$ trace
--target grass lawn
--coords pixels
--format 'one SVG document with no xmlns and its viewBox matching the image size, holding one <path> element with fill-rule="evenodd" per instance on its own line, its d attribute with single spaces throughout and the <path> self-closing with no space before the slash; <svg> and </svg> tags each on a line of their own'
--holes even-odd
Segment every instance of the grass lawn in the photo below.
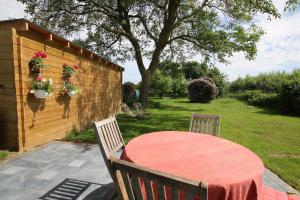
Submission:
<svg viewBox="0 0 300 200">
<path fill-rule="evenodd" d="M 7 152 L 9 151 L 0 151 L 0 161 L 6 159 L 9 153 Z"/>
<path fill-rule="evenodd" d="M 146 111 L 150 114 L 147 114 L 144 120 L 135 120 L 121 113 L 117 118 L 121 131 L 126 142 L 135 137 L 144 133 L 163 130 L 179 130 L 188 131 L 191 113 L 222 114 L 221 127 L 221 137 L 231 140 L 249 148 L 261 157 L 266 167 L 272 170 L 291 185 L 300 191 L 300 117 L 283 116 L 272 111 L 266 109 L 249 106 L 244 103 L 234 99 L 225 98 L 216 100 L 209 104 L 205 104 L 189 103 L 187 99 L 169 99 L 166 101 L 159 99 L 152 99 L 151 108 Z M 74 131 L 67 136 L 66 140 L 81 142 L 95 142 L 95 136 L 92 130 L 87 130 L 80 133 Z"/>
</svg>

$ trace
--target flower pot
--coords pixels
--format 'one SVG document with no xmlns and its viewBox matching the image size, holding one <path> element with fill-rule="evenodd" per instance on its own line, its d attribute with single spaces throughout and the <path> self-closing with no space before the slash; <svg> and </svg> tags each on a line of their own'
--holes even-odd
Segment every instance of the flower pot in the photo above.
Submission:
<svg viewBox="0 0 300 200">
<path fill-rule="evenodd" d="M 49 95 L 49 93 L 44 90 L 35 90 L 34 93 L 35 97 L 41 99 L 47 98 Z"/>
<path fill-rule="evenodd" d="M 78 94 L 79 93 L 75 90 L 70 90 L 72 91 L 68 91 L 67 94 L 70 96 L 74 96 Z"/>
</svg>

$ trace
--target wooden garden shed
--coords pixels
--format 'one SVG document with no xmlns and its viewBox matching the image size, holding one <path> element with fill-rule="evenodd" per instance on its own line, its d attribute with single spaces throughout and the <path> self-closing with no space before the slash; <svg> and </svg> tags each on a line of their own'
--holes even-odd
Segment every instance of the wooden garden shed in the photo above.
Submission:
<svg viewBox="0 0 300 200">
<path fill-rule="evenodd" d="M 95 120 L 100 120 L 117 113 L 121 111 L 122 93 L 122 76 L 123 68 L 111 62 L 104 59 L 88 50 L 83 48 L 24 19 L 0 21 L 0 149 L 5 149 L 18 151 L 25 150 L 30 148 L 52 140 L 64 137 L 66 133 L 74 129 L 82 129 L 88 126 Z M 38 99 L 32 92 L 32 88 L 30 84 L 30 79 L 34 79 L 41 76 L 52 79 L 53 91 L 52 95 L 44 99 Z M 79 94 L 70 97 L 64 90 L 64 83 L 65 85 L 63 66 L 66 63 L 71 66 L 79 66 L 77 73 L 72 78 L 72 83 L 76 85 L 80 90 Z M 36 52 L 44 52 L 49 56 L 43 61 L 47 68 L 37 74 L 31 71 L 30 61 Z"/>
</svg>

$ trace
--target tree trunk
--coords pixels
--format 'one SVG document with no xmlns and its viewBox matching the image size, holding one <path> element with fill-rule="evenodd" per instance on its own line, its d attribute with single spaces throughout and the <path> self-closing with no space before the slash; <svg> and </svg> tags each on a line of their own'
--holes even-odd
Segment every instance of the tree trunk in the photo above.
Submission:
<svg viewBox="0 0 300 200">
<path fill-rule="evenodd" d="M 150 86 L 150 81 L 151 75 L 150 77 L 150 72 L 146 71 L 145 74 L 142 75 L 141 90 L 140 97 L 140 101 L 141 103 L 144 107 L 148 105 L 148 101 Z"/>
</svg>

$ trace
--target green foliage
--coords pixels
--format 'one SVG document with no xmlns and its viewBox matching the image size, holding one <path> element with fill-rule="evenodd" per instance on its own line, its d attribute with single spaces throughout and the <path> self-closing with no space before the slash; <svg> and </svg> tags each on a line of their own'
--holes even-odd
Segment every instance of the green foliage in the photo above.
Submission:
<svg viewBox="0 0 300 200">
<path fill-rule="evenodd" d="M 203 62 L 204 63 L 199 63 L 196 61 L 189 61 L 191 62 L 186 62 L 182 63 L 182 70 L 186 79 L 189 80 L 196 79 L 207 75 L 208 73 L 209 67 L 207 63 Z"/>
<path fill-rule="evenodd" d="M 170 96 L 174 98 L 181 97 L 186 97 L 188 92 L 187 90 L 188 82 L 183 76 L 178 76 L 178 77 L 171 79 L 171 92 Z"/>
<path fill-rule="evenodd" d="M 219 98 L 209 104 L 190 104 L 187 98 L 169 99 L 166 101 L 163 99 L 151 98 L 151 109 L 146 110 L 152 114 L 145 116 L 145 120 L 138 120 L 130 118 L 124 114 L 117 115 L 117 120 L 121 130 L 125 142 L 127 143 L 132 139 L 140 135 L 156 131 L 188 131 L 191 113 L 196 113 L 219 114 L 222 116 L 221 127 L 221 137 L 233 141 L 246 147 L 253 151 L 262 159 L 265 166 L 277 174 L 296 189 L 300 190 L 300 175 L 299 171 L 300 161 L 300 150 L 299 146 L 300 142 L 300 118 L 281 115 L 269 109 L 252 106 L 251 107 L 244 103 L 235 99 L 225 98 Z M 95 136 L 95 134 L 88 132 L 87 135 Z M 77 137 L 83 137 L 80 133 Z M 72 141 L 76 141 L 75 135 Z M 96 143 L 96 139 L 92 142 Z"/>
<path fill-rule="evenodd" d="M 211 101 L 217 97 L 218 93 L 218 89 L 213 80 L 207 77 L 202 77 L 202 78 L 191 80 L 188 86 L 189 96 L 189 98 L 191 102 L 196 102 L 207 103 Z"/>
<path fill-rule="evenodd" d="M 138 100 L 135 89 L 135 84 L 131 82 L 125 82 L 123 85 L 123 102 L 130 106 L 132 106 L 133 103 L 138 101 Z"/>
<path fill-rule="evenodd" d="M 72 83 L 68 82 L 65 82 L 64 86 L 64 90 L 67 92 L 71 91 L 75 91 L 77 93 L 81 92 L 80 91 L 80 90 L 77 86 Z"/>
<path fill-rule="evenodd" d="M 65 75 L 71 76 L 75 74 L 76 74 L 76 70 L 71 66 L 66 64 L 62 67 L 64 67 L 63 72 Z"/>
<path fill-rule="evenodd" d="M 168 60 L 166 60 L 162 62 L 159 65 L 159 69 L 162 73 L 163 74 L 171 77 L 172 78 L 177 78 L 182 76 L 182 67 L 180 63 Z"/>
<path fill-rule="evenodd" d="M 209 67 L 206 75 L 204 75 L 212 79 L 215 83 L 218 89 L 218 96 L 222 96 L 225 92 L 226 88 L 228 84 L 227 80 L 227 76 L 223 73 L 216 67 L 214 66 L 210 66 L 212 67 Z"/>
<path fill-rule="evenodd" d="M 247 76 L 244 78 L 239 78 L 235 81 L 230 84 L 230 91 L 232 92 L 248 90 L 261 90 L 265 92 L 273 93 L 277 93 L 282 90 L 281 89 L 282 85 L 293 76 L 294 73 L 296 73 L 296 69 L 292 74 L 289 74 L 285 72 L 278 72 L 264 73 L 260 74 L 257 76 Z"/>
<path fill-rule="evenodd" d="M 31 89 L 34 90 L 43 90 L 49 93 L 52 93 L 53 91 L 52 80 L 50 79 L 46 79 L 40 76 L 35 79 L 37 80 L 31 79 Z"/>
<path fill-rule="evenodd" d="M 81 44 L 97 52 L 105 57 L 114 58 L 118 60 L 127 60 L 135 57 L 135 53 L 139 50 L 141 54 L 151 60 L 154 52 L 153 49 L 145 48 L 156 42 L 160 44 L 154 46 L 158 49 L 162 49 L 162 55 L 167 56 L 176 55 L 180 57 L 185 57 L 193 53 L 197 52 L 209 57 L 214 56 L 224 62 L 226 57 L 231 55 L 235 52 L 242 51 L 246 53 L 246 57 L 252 59 L 256 53 L 256 44 L 263 32 L 256 26 L 251 23 L 247 26 L 246 22 L 250 22 L 256 14 L 263 13 L 270 17 L 279 17 L 280 15 L 270 0 L 262 0 L 258 1 L 254 4 L 249 1 L 218 1 L 206 2 L 202 4 L 196 1 L 173 1 L 169 6 L 167 0 L 157 2 L 147 1 L 127 1 L 121 0 L 120 3 L 114 0 L 91 1 L 87 0 L 79 1 L 72 0 L 64 2 L 57 0 L 48 0 L 40 2 L 29 0 L 18 0 L 26 5 L 25 11 L 30 15 L 35 22 L 55 32 L 68 36 L 86 29 L 90 32 L 84 43 L 78 39 L 76 40 L 77 44 Z M 218 11 L 232 20 L 224 21 Z M 169 17 L 164 14 L 171 12 L 173 13 Z M 167 39 L 158 39 L 166 35 Z M 137 41 L 141 48 L 137 48 L 136 43 Z M 169 23 L 164 23 L 166 19 L 170 20 Z M 122 45 L 127 42 L 131 45 Z M 169 29 L 164 28 L 166 25 Z"/>
<path fill-rule="evenodd" d="M 32 58 L 30 62 L 29 63 L 31 67 L 32 72 L 33 71 L 47 68 L 47 66 L 48 65 L 44 64 L 43 58 L 39 57 L 35 57 L 37 58 Z"/>
<path fill-rule="evenodd" d="M 275 93 L 265 93 L 259 90 L 247 90 L 247 91 L 236 93 L 231 95 L 231 97 L 234 97 L 245 101 L 249 104 L 259 106 L 276 107 L 278 106 L 279 98 L 277 94 Z"/>
<path fill-rule="evenodd" d="M 9 153 L 8 151 L 0 151 L 0 160 L 3 160 L 7 158 Z"/>
<path fill-rule="evenodd" d="M 295 69 L 292 73 L 278 72 L 264 73 L 254 77 L 250 76 L 246 76 L 245 78 L 240 78 L 230 84 L 230 92 L 237 93 L 234 96 L 244 100 L 251 104 L 263 106 L 272 106 L 272 107 L 280 110 L 285 113 L 291 113 L 300 114 L 300 69 Z"/>
<path fill-rule="evenodd" d="M 196 61 L 183 62 L 181 63 L 171 61 L 166 61 L 160 63 L 159 68 L 164 76 L 168 76 L 172 79 L 171 83 L 172 87 L 171 96 L 174 97 L 186 97 L 187 91 L 184 87 L 188 85 L 188 81 L 202 77 L 206 76 L 213 79 L 219 91 L 219 95 L 223 95 L 226 85 L 226 75 L 221 72 L 217 67 L 208 65 L 206 62 L 200 63 Z"/>
<path fill-rule="evenodd" d="M 280 93 L 279 92 L 280 98 L 280 110 L 286 113 L 291 113 L 300 114 L 300 75 L 299 78 L 295 79 L 292 79 L 288 81 L 282 85 Z"/>
<path fill-rule="evenodd" d="M 292 11 L 296 10 L 296 9 L 300 4 L 300 0 L 289 0 L 286 2 L 286 6 L 284 10 L 287 11 Z"/>
<path fill-rule="evenodd" d="M 151 80 L 150 89 L 150 94 L 154 96 L 158 96 L 160 97 L 167 96 L 172 90 L 172 80 L 170 76 L 167 76 L 163 74 L 160 70 L 157 70 L 154 74 Z"/>
</svg>

